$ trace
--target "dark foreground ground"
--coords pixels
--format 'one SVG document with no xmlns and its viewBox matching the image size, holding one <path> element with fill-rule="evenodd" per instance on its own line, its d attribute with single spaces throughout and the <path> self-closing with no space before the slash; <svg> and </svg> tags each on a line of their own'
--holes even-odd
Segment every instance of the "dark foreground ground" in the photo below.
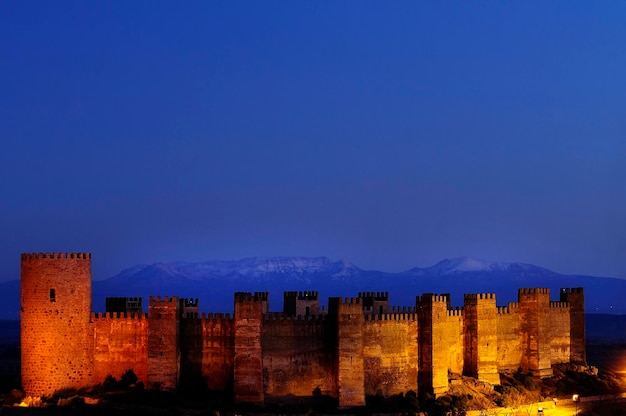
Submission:
<svg viewBox="0 0 626 416">
<path fill-rule="evenodd" d="M 626 342 L 625 344 L 615 345 L 593 344 L 588 344 L 587 349 L 587 359 L 589 364 L 598 367 L 600 373 L 608 373 L 612 374 L 626 382 Z"/>
</svg>

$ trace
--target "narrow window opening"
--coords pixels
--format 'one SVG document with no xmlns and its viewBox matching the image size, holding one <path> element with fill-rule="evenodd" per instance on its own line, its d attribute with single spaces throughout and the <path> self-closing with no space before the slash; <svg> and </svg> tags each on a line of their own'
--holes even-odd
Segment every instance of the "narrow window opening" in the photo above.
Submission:
<svg viewBox="0 0 626 416">
<path fill-rule="evenodd" d="M 308 316 L 309 316 L 310 312 L 310 308 L 311 307 L 307 306 L 306 307 L 305 315 Z"/>
<path fill-rule="evenodd" d="M 49 296 L 50 294 L 50 300 L 51 302 L 55 302 L 56 300 L 55 294 L 55 290 L 56 289 L 52 288 L 50 290 Z"/>
</svg>

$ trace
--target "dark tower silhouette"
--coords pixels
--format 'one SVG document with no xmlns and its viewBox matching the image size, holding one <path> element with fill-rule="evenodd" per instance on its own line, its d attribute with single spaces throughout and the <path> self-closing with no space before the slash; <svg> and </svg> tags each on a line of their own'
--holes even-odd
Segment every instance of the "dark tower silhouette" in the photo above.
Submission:
<svg viewBox="0 0 626 416">
<path fill-rule="evenodd" d="M 582 287 L 576 288 L 565 288 L 561 289 L 560 298 L 561 302 L 568 302 L 570 305 L 570 352 L 571 362 L 573 363 L 586 365 L 586 339 L 584 301 L 584 291 Z"/>
</svg>

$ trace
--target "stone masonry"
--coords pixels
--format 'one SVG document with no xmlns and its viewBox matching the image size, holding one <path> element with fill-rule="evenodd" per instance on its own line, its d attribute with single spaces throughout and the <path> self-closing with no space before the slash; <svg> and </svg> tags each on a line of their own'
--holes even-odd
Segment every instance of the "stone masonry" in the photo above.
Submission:
<svg viewBox="0 0 626 416">
<path fill-rule="evenodd" d="M 551 376 L 553 364 L 568 362 L 586 364 L 583 288 L 562 288 L 558 301 L 551 301 L 549 288 L 519 289 L 517 302 L 497 307 L 494 293 L 465 294 L 463 309 L 451 309 L 449 295 L 425 294 L 416 297 L 415 306 L 390 307 L 387 292 L 360 292 L 356 298 L 329 298 L 327 310 L 319 306 L 317 292 L 285 292 L 283 313 L 269 312 L 268 292 L 234 294 L 234 315 L 198 313 L 198 300 L 173 297 L 149 297 L 148 313 L 137 312 L 138 298 L 110 300 L 111 310 L 101 314 L 91 312 L 91 255 L 87 253 L 34 253 L 21 256 L 21 322 L 22 388 L 30 396 L 52 395 L 59 390 L 86 387 L 102 382 L 108 374 L 117 378 L 131 369 L 148 388 L 174 390 L 202 382 L 209 390 L 232 391 L 234 401 L 261 404 L 321 395 L 335 399 L 340 407 L 364 406 L 366 396 L 382 395 L 386 397 L 410 391 L 443 394 L 448 390 L 449 374 L 464 374 L 492 384 L 499 384 L 499 372 L 521 369 L 541 377 Z"/>
</svg>

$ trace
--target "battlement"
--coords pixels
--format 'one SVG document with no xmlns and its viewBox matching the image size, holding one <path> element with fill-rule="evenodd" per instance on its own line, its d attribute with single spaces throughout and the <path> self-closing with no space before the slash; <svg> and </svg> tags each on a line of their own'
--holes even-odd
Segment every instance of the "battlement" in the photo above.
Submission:
<svg viewBox="0 0 626 416">
<path fill-rule="evenodd" d="M 235 292 L 235 302 L 238 303 L 266 302 L 267 302 L 269 297 L 269 292 L 254 292 L 253 294 L 249 292 Z"/>
<path fill-rule="evenodd" d="M 173 297 L 164 296 L 162 299 L 161 296 L 150 296 L 149 298 L 149 302 L 150 304 L 161 303 L 172 303 L 177 302 L 179 298 L 176 296 L 171 296 Z"/>
<path fill-rule="evenodd" d="M 358 292 L 358 298 L 372 298 L 377 301 L 388 301 L 389 296 L 388 292 Z"/>
<path fill-rule="evenodd" d="M 583 288 L 561 288 L 559 301 L 551 301 L 549 288 L 519 289 L 519 302 L 497 307 L 495 293 L 464 294 L 465 308 L 450 308 L 450 294 L 426 293 L 416 297 L 415 304 L 408 306 L 389 306 L 389 292 L 358 292 L 358 297 L 329 297 L 327 309 L 318 306 L 318 291 L 285 291 L 283 313 L 269 312 L 269 292 L 234 292 L 234 313 L 199 313 L 199 299 L 173 296 L 149 296 L 149 313 L 143 313 L 141 297 L 113 297 L 106 300 L 106 312 L 91 312 L 90 253 L 23 253 L 21 274 L 21 351 L 22 383 L 28 395 L 45 395 L 67 387 L 81 389 L 102 381 L 107 374 L 118 377 L 131 368 L 146 386 L 175 389 L 186 383 L 207 380 L 206 388 L 232 393 L 235 402 L 269 403 L 283 397 L 307 397 L 316 389 L 337 401 L 340 407 L 363 406 L 366 396 L 380 391 L 386 397 L 411 390 L 440 394 L 448 390 L 450 373 L 468 375 L 493 384 L 498 384 L 497 371 L 520 368 L 542 375 L 552 364 L 563 362 L 586 364 L 584 306 Z"/>
<path fill-rule="evenodd" d="M 582 294 L 584 290 L 582 287 L 577 287 L 575 288 L 561 288 L 560 290 L 562 294 L 572 294 L 570 293 Z"/>
<path fill-rule="evenodd" d="M 92 296 L 91 269 L 91 253 L 22 253 L 21 258 L 20 289 L 20 308 L 22 387 L 31 395 L 53 394 L 55 388 L 82 387 L 91 381 L 93 367 L 92 363 L 93 337 L 87 335 L 94 331 L 90 321 Z"/>
<path fill-rule="evenodd" d="M 285 291 L 284 293 L 284 297 L 285 299 L 290 298 L 296 298 L 299 300 L 317 300 L 318 298 L 318 292 L 316 291 Z"/>
<path fill-rule="evenodd" d="M 550 293 L 550 289 L 548 288 L 521 288 L 518 290 L 518 294 L 520 295 L 541 294 L 545 294 L 549 295 Z"/>
<path fill-rule="evenodd" d="M 495 293 L 480 293 L 478 294 L 464 294 L 464 300 L 474 300 L 491 299 L 495 299 Z"/>
<path fill-rule="evenodd" d="M 356 314 L 363 315 L 363 306 L 360 299 L 356 298 L 329 297 L 329 314 Z"/>
<path fill-rule="evenodd" d="M 98 320 L 126 320 L 147 319 L 149 314 L 143 312 L 139 313 L 129 312 L 91 312 L 91 321 Z"/>
<path fill-rule="evenodd" d="M 263 319 L 266 321 L 322 321 L 326 320 L 327 316 L 326 314 L 322 315 L 293 315 L 277 312 L 271 312 L 273 313 L 264 314 Z"/>
<path fill-rule="evenodd" d="M 252 294 L 249 292 L 235 292 L 234 296 L 235 298 L 235 302 L 238 303 L 247 303 L 252 302 L 253 298 Z"/>
<path fill-rule="evenodd" d="M 441 294 L 441 295 L 430 293 L 426 293 L 416 297 L 417 303 L 427 303 L 425 304 L 434 303 L 448 303 L 450 299 L 450 294 Z"/>
<path fill-rule="evenodd" d="M 213 320 L 230 320 L 232 319 L 230 314 L 228 313 L 207 313 L 209 314 L 202 313 L 201 316 L 202 319 Z"/>
<path fill-rule="evenodd" d="M 106 312 L 119 312 L 138 313 L 142 312 L 142 297 L 105 297 L 105 308 Z"/>
<path fill-rule="evenodd" d="M 182 298 L 180 299 L 182 306 L 187 307 L 193 308 L 198 307 L 198 298 Z"/>
<path fill-rule="evenodd" d="M 380 309 L 376 308 L 372 306 L 364 306 L 363 309 L 364 314 L 377 314 L 379 315 L 389 313 L 412 313 L 416 312 L 416 307 L 398 306 L 394 306 L 390 308 L 387 312 L 380 312 Z"/>
<path fill-rule="evenodd" d="M 343 298 L 338 298 L 340 299 L 342 304 L 347 305 L 360 305 L 361 303 L 361 299 L 359 298 L 350 297 L 347 297 Z"/>
<path fill-rule="evenodd" d="M 417 321 L 417 313 L 387 313 L 385 314 L 376 314 L 364 315 L 364 320 L 367 321 Z"/>
<path fill-rule="evenodd" d="M 393 306 L 391 309 L 391 313 L 415 313 L 416 311 L 415 307 L 403 306 Z"/>
<path fill-rule="evenodd" d="M 198 319 L 210 321 L 221 321 L 225 320 L 229 321 L 232 320 L 230 313 L 207 313 L 191 312 L 187 312 L 183 314 L 183 318 L 189 320 Z"/>
<path fill-rule="evenodd" d="M 70 253 L 66 252 L 60 253 L 53 252 L 51 253 L 21 253 L 21 260 L 24 261 L 34 260 L 41 259 L 87 259 L 87 260 L 91 259 L 91 253 Z"/>
<path fill-rule="evenodd" d="M 496 311 L 497 314 L 510 314 L 510 310 L 508 306 L 497 306 Z"/>
</svg>

